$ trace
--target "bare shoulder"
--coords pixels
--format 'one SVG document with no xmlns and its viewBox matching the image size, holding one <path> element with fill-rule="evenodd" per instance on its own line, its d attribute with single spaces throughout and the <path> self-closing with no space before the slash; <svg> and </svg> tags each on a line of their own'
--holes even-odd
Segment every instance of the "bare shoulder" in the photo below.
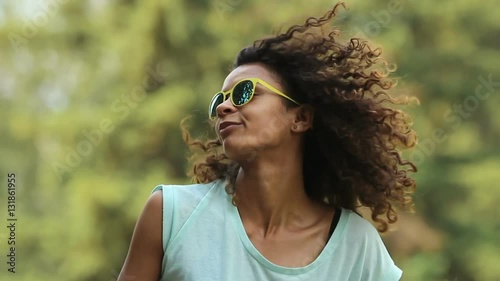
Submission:
<svg viewBox="0 0 500 281">
<path fill-rule="evenodd" d="M 159 190 L 150 195 L 150 196 L 146 202 L 142 213 L 137 221 L 136 230 L 140 234 L 151 241 L 153 243 L 161 248 L 161 232 L 162 220 L 163 198 L 163 194 L 161 190 Z"/>
<path fill-rule="evenodd" d="M 161 189 L 151 194 L 145 203 L 142 212 L 137 220 L 136 227 L 135 231 L 144 231 L 142 230 L 150 231 L 154 229 L 161 229 L 162 214 L 163 204 L 163 195 Z"/>
<path fill-rule="evenodd" d="M 150 281 L 157 280 L 160 275 L 161 265 L 163 255 L 162 238 L 162 213 L 163 195 L 161 191 L 157 191 L 150 195 L 146 202 L 142 212 L 137 221 L 132 238 L 128 253 L 118 280 L 130 280 L 127 278 L 138 278 L 139 280 Z"/>
<path fill-rule="evenodd" d="M 159 211 L 161 216 L 161 213 L 163 206 L 162 207 L 163 201 L 163 194 L 162 190 L 158 190 L 153 193 L 150 196 L 147 201 L 145 206 L 145 210 L 149 210 L 155 212 L 155 213 Z"/>
</svg>

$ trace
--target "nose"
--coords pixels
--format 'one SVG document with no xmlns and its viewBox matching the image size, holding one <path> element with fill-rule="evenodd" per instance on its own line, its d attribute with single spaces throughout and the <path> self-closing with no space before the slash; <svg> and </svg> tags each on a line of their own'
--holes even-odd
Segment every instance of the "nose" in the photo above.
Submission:
<svg viewBox="0 0 500 281">
<path fill-rule="evenodd" d="M 219 118 L 223 117 L 229 114 L 233 113 L 237 111 L 237 109 L 231 102 L 229 98 L 224 101 L 224 102 L 217 106 L 216 110 Z"/>
</svg>

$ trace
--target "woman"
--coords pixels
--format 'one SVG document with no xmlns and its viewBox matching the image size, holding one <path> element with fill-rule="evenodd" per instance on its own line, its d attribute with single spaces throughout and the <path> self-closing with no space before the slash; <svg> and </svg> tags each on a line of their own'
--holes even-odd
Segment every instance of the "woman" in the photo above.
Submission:
<svg viewBox="0 0 500 281">
<path fill-rule="evenodd" d="M 195 184 L 184 186 L 161 185 L 155 188 L 138 221 L 119 281 L 132 280 L 150 281 L 157 280 L 181 281 L 224 280 L 291 280 L 390 281 L 399 280 L 402 273 L 390 257 L 375 227 L 355 212 L 364 206 L 371 212 L 371 218 L 383 233 L 397 218 L 393 203 L 411 209 L 415 182 L 407 173 L 417 170 L 412 163 L 401 159 L 399 149 L 414 146 L 416 139 L 407 115 L 393 106 L 407 101 L 391 97 L 387 91 L 395 85 L 385 77 L 390 71 L 384 71 L 379 49 L 372 49 L 363 41 L 352 39 L 345 44 L 337 41 L 338 31 L 327 26 L 340 5 L 336 6 L 320 19 L 309 18 L 304 25 L 291 27 L 286 33 L 260 40 L 239 52 L 233 69 L 210 104 L 209 113 L 218 138 L 205 143 L 191 140 L 185 131 L 185 139 L 190 146 L 201 149 L 206 153 L 204 159 L 193 166 Z"/>
</svg>

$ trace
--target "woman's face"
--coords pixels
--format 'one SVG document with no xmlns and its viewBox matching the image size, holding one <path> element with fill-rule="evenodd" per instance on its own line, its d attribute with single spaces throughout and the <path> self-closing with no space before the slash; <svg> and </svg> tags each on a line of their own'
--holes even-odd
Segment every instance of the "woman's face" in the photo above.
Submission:
<svg viewBox="0 0 500 281">
<path fill-rule="evenodd" d="M 222 143 L 225 154 L 231 159 L 238 161 L 250 161 L 263 151 L 269 150 L 281 146 L 289 140 L 292 135 L 291 126 L 295 116 L 293 110 L 287 110 L 283 102 L 284 98 L 278 95 L 259 83 L 257 84 L 254 96 L 250 102 L 240 107 L 234 107 L 229 98 L 217 107 L 217 111 L 218 117 L 215 125 L 215 129 Z M 254 63 L 240 66 L 235 69 L 228 75 L 223 84 L 222 91 L 226 91 L 232 88 L 238 82 L 245 78 L 260 78 L 283 93 L 287 94 L 282 87 L 268 70 L 261 64 Z"/>
</svg>

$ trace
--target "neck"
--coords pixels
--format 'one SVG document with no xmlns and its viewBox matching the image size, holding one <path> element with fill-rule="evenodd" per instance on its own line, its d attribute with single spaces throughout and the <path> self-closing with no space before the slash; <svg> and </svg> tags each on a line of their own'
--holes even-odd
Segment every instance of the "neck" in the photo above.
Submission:
<svg viewBox="0 0 500 281">
<path fill-rule="evenodd" d="M 311 221 L 317 220 L 317 215 L 321 210 L 318 204 L 314 204 L 306 195 L 303 182 L 302 157 L 298 155 L 288 154 L 285 157 L 282 153 L 279 157 L 259 157 L 241 167 L 237 176 L 236 183 L 237 206 L 242 219 L 256 234 L 264 238 L 277 235 L 283 232 L 303 229 L 311 225 Z"/>
</svg>

